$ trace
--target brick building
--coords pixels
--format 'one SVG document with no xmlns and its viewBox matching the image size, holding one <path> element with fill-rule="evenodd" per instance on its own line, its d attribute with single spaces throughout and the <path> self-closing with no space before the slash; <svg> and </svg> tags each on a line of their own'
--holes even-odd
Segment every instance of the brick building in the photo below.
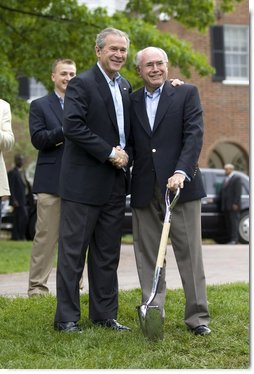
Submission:
<svg viewBox="0 0 254 374">
<path fill-rule="evenodd" d="M 205 34 L 189 30 L 173 20 L 158 23 L 158 28 L 164 32 L 174 33 L 179 37 L 191 42 L 193 49 L 207 55 L 209 63 L 216 68 L 216 74 L 212 77 L 200 77 L 194 71 L 190 79 L 183 78 L 178 69 L 170 67 L 170 77 L 180 77 L 186 82 L 195 84 L 199 90 L 204 113 L 205 132 L 204 137 L 204 143 L 199 163 L 201 167 L 216 167 L 221 168 L 226 163 L 233 163 L 237 169 L 249 173 L 249 5 L 249 1 L 245 0 L 237 5 L 235 11 L 230 14 L 217 14 L 217 20 L 216 25 L 210 27 Z"/>
</svg>

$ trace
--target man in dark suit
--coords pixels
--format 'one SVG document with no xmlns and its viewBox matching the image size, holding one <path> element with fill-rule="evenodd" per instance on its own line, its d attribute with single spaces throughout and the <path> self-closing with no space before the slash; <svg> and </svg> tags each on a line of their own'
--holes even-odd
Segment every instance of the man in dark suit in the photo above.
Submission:
<svg viewBox="0 0 254 374">
<path fill-rule="evenodd" d="M 241 178 L 234 173 L 234 165 L 230 164 L 226 164 L 224 167 L 226 177 L 222 185 L 221 194 L 221 209 L 224 214 L 227 233 L 229 240 L 229 244 L 237 244 L 239 239 L 239 235 L 238 231 L 240 215 L 241 201 Z"/>
<path fill-rule="evenodd" d="M 12 240 L 25 240 L 27 236 L 28 223 L 29 219 L 29 213 L 32 208 L 34 203 L 33 196 L 30 184 L 26 177 L 24 167 L 24 157 L 20 154 L 16 154 L 14 158 L 15 165 L 13 169 L 8 172 L 8 176 L 11 194 L 10 199 L 10 205 L 14 208 L 13 217 Z"/>
<path fill-rule="evenodd" d="M 170 233 L 170 237 L 181 277 L 186 298 L 185 317 L 185 323 L 192 332 L 199 335 L 206 335 L 210 333 L 205 278 L 202 257 L 201 234 L 201 200 L 205 193 L 198 164 L 198 160 L 202 145 L 203 133 L 202 110 L 197 89 L 188 83 L 174 88 L 167 79 L 168 75 L 168 59 L 166 53 L 161 48 L 149 47 L 137 53 L 136 62 L 138 72 L 143 79 L 145 87 L 140 89 L 131 95 L 131 140 L 133 148 L 134 165 L 132 171 L 131 194 L 131 205 L 133 209 L 133 231 L 134 247 L 138 272 L 142 290 L 142 301 L 146 302 L 151 292 L 154 272 L 162 229 L 162 224 L 165 212 L 165 203 L 164 199 L 166 186 L 173 191 L 180 187 L 181 191 L 179 200 L 173 211 Z M 165 275 L 165 261 L 157 295 L 152 303 L 159 306 L 163 317 L 165 313 L 164 308 L 166 290 Z"/>
<path fill-rule="evenodd" d="M 63 122 L 63 111 L 64 99 L 66 88 L 69 82 L 76 74 L 76 67 L 75 62 L 69 59 L 58 59 L 53 63 L 52 68 L 51 80 L 54 84 L 54 91 L 48 95 L 33 101 L 30 106 L 29 121 L 30 135 L 33 146 L 39 151 L 38 154 L 33 185 L 33 192 L 37 194 L 37 212 L 36 231 L 33 243 L 30 265 L 28 293 L 28 297 L 48 294 L 49 291 L 47 285 L 48 278 L 52 269 L 57 247 L 60 215 L 59 177 L 63 151 L 64 147 Z"/>
<path fill-rule="evenodd" d="M 64 126 L 65 144 L 60 179 L 61 213 L 57 273 L 57 307 L 54 326 L 56 330 L 67 332 L 78 332 L 80 329 L 77 323 L 80 319 L 80 298 L 78 287 L 88 248 L 89 312 L 89 317 L 94 324 L 119 331 L 130 330 L 117 322 L 118 300 L 118 290 L 117 269 L 120 255 L 121 229 L 124 216 L 128 177 L 125 172 L 128 161 L 128 156 L 124 149 L 129 132 L 129 100 L 130 84 L 118 73 L 126 61 L 129 44 L 129 37 L 123 32 L 116 29 L 109 28 L 104 30 L 97 36 L 96 45 L 97 64 L 89 70 L 82 73 L 70 81 L 65 94 Z"/>
</svg>

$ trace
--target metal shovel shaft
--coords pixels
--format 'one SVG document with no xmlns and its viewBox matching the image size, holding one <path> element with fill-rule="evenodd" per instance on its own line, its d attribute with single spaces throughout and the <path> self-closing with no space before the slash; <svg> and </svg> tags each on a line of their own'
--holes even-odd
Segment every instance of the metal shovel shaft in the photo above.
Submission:
<svg viewBox="0 0 254 374">
<path fill-rule="evenodd" d="M 180 189 L 178 188 L 176 192 L 175 197 L 170 205 L 169 190 L 166 191 L 165 199 L 166 205 L 166 210 L 160 242 L 157 258 L 153 281 L 151 293 L 147 301 L 143 304 L 137 308 L 141 327 L 143 334 L 150 339 L 153 340 L 163 339 L 163 319 L 160 310 L 158 306 L 150 306 L 156 295 L 159 283 L 161 272 L 164 262 L 170 228 L 171 220 L 171 213 L 179 197 Z"/>
<path fill-rule="evenodd" d="M 157 258 L 153 281 L 151 293 L 148 299 L 145 304 L 148 306 L 153 300 L 157 292 L 161 271 L 163 267 L 165 258 L 168 240 L 171 223 L 171 221 L 172 211 L 179 197 L 180 192 L 180 188 L 178 188 L 174 197 L 174 198 L 170 204 L 170 199 L 169 190 L 167 190 L 165 196 L 166 210 L 161 237 L 160 242 Z"/>
</svg>

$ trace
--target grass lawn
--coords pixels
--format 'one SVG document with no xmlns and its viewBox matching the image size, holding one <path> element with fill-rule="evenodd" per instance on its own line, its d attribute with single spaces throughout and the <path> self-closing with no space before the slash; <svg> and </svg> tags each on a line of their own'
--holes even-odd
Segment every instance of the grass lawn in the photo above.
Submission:
<svg viewBox="0 0 254 374">
<path fill-rule="evenodd" d="M 6 240 L 0 239 L 0 274 L 4 274 L 29 271 L 30 258 L 31 254 L 32 245 L 32 241 L 18 241 Z M 122 244 L 133 244 L 133 239 L 132 235 L 126 235 L 122 237 Z M 205 241 L 206 244 L 210 244 L 211 241 Z M 57 262 L 55 259 L 55 267 Z"/>
<path fill-rule="evenodd" d="M 249 348 L 249 286 L 245 283 L 237 283 L 217 286 L 207 286 L 208 292 L 209 307 L 212 319 L 210 326 L 212 330 L 211 335 L 205 337 L 195 336 L 188 332 L 183 321 L 184 297 L 182 289 L 167 291 L 166 312 L 164 340 L 157 342 L 152 342 L 145 339 L 141 332 L 135 306 L 140 304 L 140 290 L 121 291 L 119 295 L 119 321 L 132 328 L 132 332 L 117 332 L 92 325 L 87 316 L 88 310 L 88 298 L 86 294 L 81 296 L 82 314 L 80 325 L 84 330 L 82 334 L 66 334 L 53 331 L 53 322 L 56 304 L 55 296 L 49 296 L 42 298 L 11 298 L 0 297 L 0 369 L 160 369 L 246 369 L 250 367 Z"/>
<path fill-rule="evenodd" d="M 4 274 L 29 271 L 30 258 L 31 254 L 32 245 L 32 241 L 20 241 L 4 240 L 0 240 L 0 274 Z M 122 238 L 122 244 L 132 244 L 132 235 L 127 235 Z M 57 262 L 55 258 L 55 267 Z"/>
<path fill-rule="evenodd" d="M 140 328 L 137 312 L 135 307 L 140 304 L 140 290 L 120 291 L 119 296 L 119 313 L 118 318 L 120 322 L 132 328 L 131 332 L 117 332 L 93 326 L 88 319 L 88 295 L 81 294 L 81 308 L 82 314 L 80 325 L 84 330 L 82 334 L 63 334 L 53 330 L 53 322 L 56 305 L 56 300 L 54 296 L 49 296 L 37 299 L 0 297 L 0 369 L 180 369 L 246 369 L 250 367 L 249 346 L 249 286 L 245 283 L 217 285 L 207 287 L 212 334 L 206 337 L 196 336 L 188 332 L 183 321 L 185 299 L 182 289 L 174 290 L 168 290 L 165 308 L 166 314 L 164 329 L 164 340 L 157 342 L 152 342 L 145 339 Z M 0 273 L 10 273 L 28 271 L 31 251 L 32 242 L 19 242 L 7 240 L 0 240 Z M 133 238 L 123 238 L 123 242 L 129 244 Z"/>
</svg>

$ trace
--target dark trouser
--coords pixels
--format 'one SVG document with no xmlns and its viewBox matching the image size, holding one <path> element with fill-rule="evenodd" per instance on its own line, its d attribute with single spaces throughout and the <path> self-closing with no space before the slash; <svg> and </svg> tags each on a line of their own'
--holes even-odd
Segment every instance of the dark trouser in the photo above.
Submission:
<svg viewBox="0 0 254 374">
<path fill-rule="evenodd" d="M 228 210 L 224 212 L 225 219 L 225 223 L 227 232 L 229 239 L 229 241 L 233 241 L 238 242 L 239 238 L 238 230 L 238 226 L 240 217 L 240 213 L 241 212 L 237 211 Z"/>
<path fill-rule="evenodd" d="M 12 240 L 25 240 L 26 238 L 26 233 L 28 222 L 28 210 L 27 206 L 21 206 L 19 207 L 15 207 L 14 210 L 13 220 L 14 218 L 12 233 Z"/>
<path fill-rule="evenodd" d="M 123 172 L 118 174 L 114 189 L 107 203 L 102 206 L 93 206 L 62 200 L 61 205 L 61 209 L 59 243 L 57 273 L 57 307 L 55 321 L 61 322 L 76 321 L 80 320 L 80 305 L 79 282 L 83 272 L 87 250 L 88 248 L 88 255 L 87 259 L 88 265 L 89 297 L 89 318 L 93 320 L 98 320 L 112 318 L 116 318 L 118 307 L 118 287 L 117 270 L 120 256 L 121 232 L 125 209 L 125 180 Z"/>
</svg>

